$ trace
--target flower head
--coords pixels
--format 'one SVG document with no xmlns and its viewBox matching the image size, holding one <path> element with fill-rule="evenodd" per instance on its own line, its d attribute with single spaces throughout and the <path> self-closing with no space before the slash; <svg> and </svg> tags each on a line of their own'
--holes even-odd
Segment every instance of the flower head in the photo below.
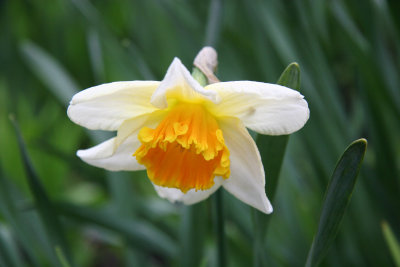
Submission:
<svg viewBox="0 0 400 267">
<path fill-rule="evenodd" d="M 90 129 L 99 130 L 117 131 L 117 136 L 94 147 L 84 150 L 79 150 L 77 154 L 81 159 L 92 165 L 114 171 L 147 169 L 148 176 L 160 196 L 175 201 L 191 204 L 204 200 L 221 186 L 240 200 L 266 213 L 272 212 L 272 207 L 265 193 L 265 175 L 258 150 L 246 127 L 262 134 L 276 135 L 289 134 L 303 127 L 309 116 L 308 106 L 302 95 L 296 91 L 279 85 L 248 81 L 220 82 L 202 87 L 190 74 L 179 59 L 175 58 L 169 68 L 163 81 L 144 81 L 116 82 L 97 86 L 81 91 L 73 97 L 68 108 L 68 115 L 73 122 Z"/>
</svg>

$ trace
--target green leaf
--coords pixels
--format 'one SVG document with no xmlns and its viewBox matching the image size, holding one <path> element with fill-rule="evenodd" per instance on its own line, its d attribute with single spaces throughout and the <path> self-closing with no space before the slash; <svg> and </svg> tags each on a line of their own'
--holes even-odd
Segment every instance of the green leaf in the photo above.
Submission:
<svg viewBox="0 0 400 267">
<path fill-rule="evenodd" d="M 54 208 L 52 203 L 48 197 L 46 192 L 37 175 L 34 169 L 29 157 L 18 125 L 16 121 L 13 116 L 10 116 L 10 119 L 13 124 L 17 138 L 20 151 L 25 169 L 28 184 L 33 196 L 36 208 L 48 234 L 49 239 L 52 243 L 53 247 L 58 246 L 62 248 L 64 252 L 69 253 L 69 252 L 63 230 L 56 211 Z"/>
<path fill-rule="evenodd" d="M 266 193 L 271 202 L 273 201 L 278 183 L 279 176 L 285 153 L 289 137 L 289 135 L 273 136 L 261 135 L 257 135 L 256 139 L 256 143 L 261 155 L 263 165 L 266 172 Z M 264 249 L 261 245 L 266 234 L 270 218 L 270 217 L 262 214 L 257 211 L 254 211 L 255 236 L 254 245 L 254 266 L 262 265 L 260 262 L 264 254 Z M 283 72 L 278 80 L 277 84 L 297 90 L 300 88 L 300 69 L 298 63 L 290 63 Z"/>
<path fill-rule="evenodd" d="M 104 80 L 105 76 L 105 69 L 103 55 L 99 34 L 93 27 L 89 27 L 87 31 L 87 39 L 88 49 L 90 57 L 90 60 L 93 71 L 94 76 L 97 83 L 101 83 Z"/>
<path fill-rule="evenodd" d="M 393 232 L 391 228 L 387 222 L 385 221 L 383 221 L 381 227 L 382 227 L 382 231 L 386 242 L 388 246 L 392 256 L 394 262 L 397 267 L 400 267 L 400 245 Z"/>
<path fill-rule="evenodd" d="M 155 228 L 149 223 L 142 222 L 138 220 L 135 220 L 122 217 L 116 217 L 115 214 L 105 210 L 97 211 L 93 209 L 78 206 L 66 203 L 57 203 L 57 208 L 61 214 L 67 217 L 81 220 L 81 221 L 93 223 L 115 231 L 137 248 L 143 249 L 144 250 L 171 258 L 177 255 L 178 248 L 173 240 L 168 236 L 156 228 Z"/>
<path fill-rule="evenodd" d="M 59 62 L 38 46 L 31 42 L 27 41 L 20 46 L 25 59 L 32 70 L 47 87 L 52 94 L 65 106 L 68 106 L 69 102 L 74 94 L 77 93 L 80 88 Z M 119 173 L 107 173 L 107 180 L 109 184 L 115 206 L 119 209 L 130 208 L 132 205 L 132 195 L 129 191 L 130 183 L 129 179 L 124 179 L 126 175 Z M 95 75 L 98 80 L 104 80 L 104 70 L 101 47 L 97 32 L 91 29 L 88 35 L 88 42 L 93 68 Z M 101 132 L 86 131 L 95 144 L 101 142 L 110 137 L 109 133 Z M 130 211 L 123 213 L 129 216 Z"/>
<path fill-rule="evenodd" d="M 275 194 L 282 163 L 284 158 L 285 151 L 289 136 L 287 135 L 276 136 L 258 135 L 256 139 L 256 143 L 262 157 L 263 166 L 267 173 L 266 178 L 267 180 L 266 185 L 266 189 L 267 195 L 272 202 Z M 298 63 L 290 63 L 281 75 L 277 83 L 278 84 L 292 89 L 299 90 L 300 86 L 300 69 Z"/>
<path fill-rule="evenodd" d="M 67 105 L 74 94 L 78 92 L 79 87 L 76 83 L 62 66 L 50 55 L 45 51 L 30 41 L 25 41 L 20 47 L 23 57 L 31 68 L 34 73 L 41 79 L 59 101 L 65 105 Z"/>
<path fill-rule="evenodd" d="M 18 210 L 15 201 L 15 193 L 13 189 L 4 176 L 0 166 L 0 211 L 1 215 L 10 226 L 15 235 L 16 239 L 21 246 L 20 248 L 24 253 L 27 260 L 30 261 L 32 266 L 41 266 L 37 251 L 35 246 L 32 246 L 38 236 L 34 236 L 26 223 L 26 218 L 21 216 L 21 214 Z M 7 264 L 7 266 L 13 266 L 8 264 Z M 11 246 L 6 246 L 9 248 Z"/>
<path fill-rule="evenodd" d="M 290 63 L 281 75 L 277 83 L 278 84 L 295 90 L 299 91 L 300 87 L 300 69 L 299 65 L 296 62 Z"/>
<path fill-rule="evenodd" d="M 60 262 L 62 266 L 63 267 L 70 267 L 70 266 L 66 258 L 64 253 L 60 247 L 58 246 L 56 246 L 55 249 L 55 251 Z"/>
<path fill-rule="evenodd" d="M 70 100 L 74 94 L 78 92 L 79 87 L 60 63 L 45 51 L 30 41 L 26 41 L 21 46 L 21 50 L 24 55 L 27 62 L 31 69 L 53 94 L 64 106 L 68 106 Z M 127 175 L 122 173 L 107 173 L 107 177 L 112 197 L 113 203 L 118 210 L 125 209 L 124 216 L 130 216 L 132 211 L 131 206 L 133 206 L 132 194 L 130 190 L 131 180 L 125 179 Z M 89 48 L 92 57 L 94 70 L 98 79 L 105 79 L 99 76 L 104 72 L 102 64 L 102 53 L 98 37 L 94 31 L 91 35 L 88 36 Z M 95 144 L 110 138 L 110 134 L 105 132 L 100 132 L 86 131 Z"/>
<path fill-rule="evenodd" d="M 368 51 L 370 47 L 368 42 L 357 27 L 350 15 L 348 10 L 346 8 L 342 1 L 334 1 L 333 3 L 332 1 L 331 9 L 333 14 L 336 18 L 338 22 L 342 27 L 344 32 L 347 33 L 350 38 L 362 51 L 366 52 Z"/>
<path fill-rule="evenodd" d="M 0 264 L 0 266 L 5 266 L 14 267 L 23 266 L 21 261 L 19 257 L 18 256 L 19 253 L 17 245 L 11 234 L 11 233 L 8 228 L 0 224 L 0 263 L 3 263 L 3 265 Z"/>
<path fill-rule="evenodd" d="M 351 197 L 364 156 L 367 146 L 367 141 L 364 139 L 360 139 L 353 142 L 346 150 L 338 162 L 332 175 L 326 191 L 319 222 L 318 229 L 307 258 L 306 267 L 317 266 L 321 261 L 327 252 L 329 247 L 337 235 L 341 221 Z"/>
</svg>

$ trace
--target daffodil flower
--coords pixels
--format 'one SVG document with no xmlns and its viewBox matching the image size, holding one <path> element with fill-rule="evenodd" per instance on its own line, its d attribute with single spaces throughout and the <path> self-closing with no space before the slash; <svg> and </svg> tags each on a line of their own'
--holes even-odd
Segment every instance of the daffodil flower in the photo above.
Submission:
<svg viewBox="0 0 400 267">
<path fill-rule="evenodd" d="M 241 201 L 265 213 L 272 213 L 272 207 L 265 193 L 265 175 L 259 152 L 246 127 L 261 134 L 276 135 L 289 134 L 301 129 L 310 116 L 308 106 L 303 96 L 298 92 L 279 85 L 249 81 L 219 82 L 202 87 L 191 75 L 178 58 L 175 58 L 162 81 L 141 81 L 115 82 L 92 87 L 76 94 L 72 99 L 68 108 L 68 115 L 73 122 L 93 130 L 117 131 L 117 136 L 86 150 L 80 150 L 76 153 L 82 160 L 92 165 L 113 171 L 131 171 L 147 169 L 147 174 L 159 196 L 166 198 L 173 202 L 179 201 L 189 205 L 206 199 L 221 186 Z"/>
</svg>

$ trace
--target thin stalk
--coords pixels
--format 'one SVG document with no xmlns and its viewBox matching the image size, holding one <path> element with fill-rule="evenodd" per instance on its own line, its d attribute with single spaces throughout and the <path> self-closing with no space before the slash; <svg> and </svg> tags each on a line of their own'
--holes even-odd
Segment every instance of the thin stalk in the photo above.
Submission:
<svg viewBox="0 0 400 267">
<path fill-rule="evenodd" d="M 220 189 L 214 194 L 213 199 L 213 203 L 214 209 L 213 207 L 214 226 L 217 245 L 217 266 L 221 267 L 225 267 L 227 262 L 226 261 L 226 250 L 225 231 L 225 227 L 224 222 L 225 218 L 223 208 L 223 202 L 222 189 Z"/>
<path fill-rule="evenodd" d="M 266 228 L 268 227 L 261 227 L 262 222 L 261 222 L 263 214 L 254 209 L 252 210 L 253 220 L 254 233 L 253 254 L 253 267 L 258 267 L 263 266 L 263 252 L 264 254 L 263 247 L 263 240 L 266 234 Z M 268 217 L 264 217 L 269 223 Z"/>
<path fill-rule="evenodd" d="M 216 47 L 218 41 L 220 30 L 221 21 L 222 5 L 221 0 L 212 0 L 210 1 L 209 12 L 208 21 L 207 23 L 205 43 L 206 46 L 211 46 Z"/>
</svg>

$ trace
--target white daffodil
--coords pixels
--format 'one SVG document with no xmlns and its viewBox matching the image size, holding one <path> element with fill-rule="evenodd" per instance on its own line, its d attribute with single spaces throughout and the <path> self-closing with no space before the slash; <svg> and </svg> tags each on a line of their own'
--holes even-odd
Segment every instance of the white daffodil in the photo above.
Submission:
<svg viewBox="0 0 400 267">
<path fill-rule="evenodd" d="M 289 134 L 302 128 L 310 116 L 308 106 L 301 93 L 279 85 L 248 81 L 221 82 L 202 87 L 191 75 L 178 58 L 175 58 L 169 68 L 163 81 L 143 81 L 115 82 L 92 87 L 76 94 L 72 99 L 68 108 L 68 115 L 73 122 L 93 130 L 117 131 L 117 136 L 94 147 L 84 150 L 80 150 L 76 153 L 82 160 L 92 165 L 113 171 L 125 170 L 130 171 L 147 169 L 147 174 L 159 195 L 170 200 L 191 204 L 204 200 L 221 186 L 243 202 L 265 213 L 272 213 L 272 207 L 265 193 L 265 175 L 259 152 L 246 127 L 262 134 L 275 135 Z"/>
</svg>

